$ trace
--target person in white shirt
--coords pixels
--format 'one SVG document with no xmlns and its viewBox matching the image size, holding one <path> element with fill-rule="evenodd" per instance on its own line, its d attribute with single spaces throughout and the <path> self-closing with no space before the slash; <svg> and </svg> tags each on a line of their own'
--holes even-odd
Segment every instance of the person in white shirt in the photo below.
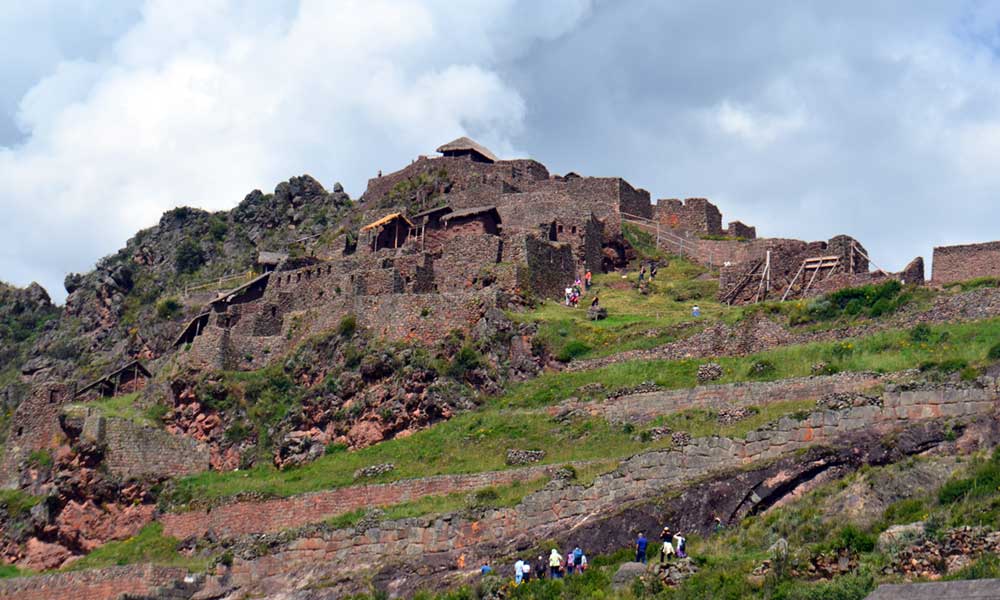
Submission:
<svg viewBox="0 0 1000 600">
<path fill-rule="evenodd" d="M 523 569 L 524 563 L 522 559 L 518 559 L 514 566 L 515 570 L 515 585 L 520 584 L 522 580 L 523 576 Z"/>
</svg>

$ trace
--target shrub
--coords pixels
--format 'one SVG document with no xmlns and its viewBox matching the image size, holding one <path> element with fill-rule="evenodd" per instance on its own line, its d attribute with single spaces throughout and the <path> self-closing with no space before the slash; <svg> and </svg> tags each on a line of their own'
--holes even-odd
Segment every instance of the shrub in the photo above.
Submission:
<svg viewBox="0 0 1000 600">
<path fill-rule="evenodd" d="M 193 241 L 189 239 L 184 241 L 178 248 L 175 254 L 175 268 L 177 272 L 182 274 L 195 272 L 205 263 L 206 259 L 201 247 Z"/>
<path fill-rule="evenodd" d="M 213 217 L 209 226 L 209 233 L 212 238 L 217 241 L 222 241 L 228 232 L 228 226 L 225 220 L 220 217 Z"/>
<path fill-rule="evenodd" d="M 47 450 L 35 450 L 30 453 L 27 460 L 29 464 L 36 468 L 51 468 L 54 464 L 54 460 L 52 454 Z"/>
<path fill-rule="evenodd" d="M 921 323 L 912 328 L 909 333 L 909 337 L 911 341 L 916 343 L 929 342 L 932 337 L 932 330 L 927 324 Z"/>
<path fill-rule="evenodd" d="M 180 303 L 174 298 L 166 298 L 159 301 L 156 305 L 156 313 L 159 318 L 163 320 L 170 320 L 174 318 L 181 309 Z"/>
<path fill-rule="evenodd" d="M 558 355 L 557 358 L 560 362 L 568 362 L 576 358 L 585 354 L 591 350 L 591 347 L 579 340 L 572 340 L 563 346 Z"/>
<path fill-rule="evenodd" d="M 832 356 L 836 360 L 843 360 L 850 356 L 854 352 L 854 347 L 852 343 L 845 341 L 834 344 L 830 351 Z"/>
<path fill-rule="evenodd" d="M 325 447 L 325 455 L 331 455 L 345 452 L 348 450 L 348 446 L 345 444 L 332 442 Z"/>
<path fill-rule="evenodd" d="M 860 299 L 855 298 L 848 302 L 843 311 L 850 316 L 855 316 L 859 314 L 863 311 L 864 307 Z"/>
<path fill-rule="evenodd" d="M 446 370 L 446 374 L 456 379 L 463 379 L 469 371 L 482 367 L 484 363 L 480 354 L 470 344 L 464 344 L 453 357 Z"/>
<path fill-rule="evenodd" d="M 865 553 L 870 552 L 875 549 L 876 541 L 875 537 L 871 534 L 863 532 L 852 523 L 841 528 L 834 543 L 838 549 L 843 548 L 858 553 Z"/>
<path fill-rule="evenodd" d="M 997 343 L 990 348 L 987 354 L 987 358 L 991 360 L 1000 360 L 1000 343 Z"/>
<path fill-rule="evenodd" d="M 1000 448 L 994 452 L 990 460 L 981 463 L 973 467 L 969 476 L 949 481 L 939 490 L 938 499 L 941 504 L 951 504 L 963 499 L 980 497 L 994 493 L 1000 486 Z"/>
<path fill-rule="evenodd" d="M 901 524 L 910 523 L 921 520 L 926 510 L 925 504 L 923 500 L 918 498 L 909 498 L 895 502 L 887 507 L 883 514 L 883 519 L 886 525 Z"/>
<path fill-rule="evenodd" d="M 342 337 L 349 337 L 353 336 L 357 329 L 357 319 L 355 315 L 350 314 L 343 317 L 338 324 L 337 333 Z"/>
<path fill-rule="evenodd" d="M 871 317 L 876 318 L 886 315 L 894 311 L 894 307 L 891 301 L 885 298 L 881 298 L 872 306 L 869 312 Z"/>
<path fill-rule="evenodd" d="M 747 374 L 749 377 L 756 378 L 769 376 L 775 373 L 776 369 L 773 363 L 767 360 L 759 360 L 752 363 L 749 368 Z"/>
</svg>

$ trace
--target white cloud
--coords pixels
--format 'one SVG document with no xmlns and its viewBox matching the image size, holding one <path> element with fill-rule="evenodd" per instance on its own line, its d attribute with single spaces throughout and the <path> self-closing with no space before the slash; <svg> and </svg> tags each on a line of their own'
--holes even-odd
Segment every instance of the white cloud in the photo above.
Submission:
<svg viewBox="0 0 1000 600">
<path fill-rule="evenodd" d="M 309 171 L 329 185 L 339 178 L 355 196 L 377 168 L 391 169 L 457 135 L 472 133 L 501 152 L 512 150 L 526 111 L 522 97 L 489 65 L 521 55 L 535 37 L 550 39 L 585 15 L 587 2 L 549 3 L 548 16 L 511 38 L 497 23 L 519 22 L 527 3 L 483 3 L 483 11 L 458 11 L 452 3 L 305 0 L 292 7 L 283 2 L 257 3 L 251 11 L 239 0 L 192 1 L 152 0 L 143 5 L 139 19 L 97 60 L 64 60 L 22 97 L 18 119 L 29 135 L 22 144 L 0 149 L 0 178 L 7 193 L 2 201 L 6 216 L 0 233 L 7 242 L 0 254 L 0 274 L 21 284 L 39 278 L 57 298 L 65 271 L 87 269 L 98 256 L 114 251 L 138 228 L 152 224 L 163 210 L 185 204 L 211 209 L 231 208 L 253 187 L 267 189 L 291 175 Z"/>
<path fill-rule="evenodd" d="M 805 123 L 805 118 L 802 113 L 797 111 L 786 115 L 761 113 L 734 104 L 727 99 L 711 113 L 717 125 L 724 133 L 741 138 L 752 146 L 757 147 L 765 146 L 773 142 L 780 137 L 791 134 L 801 129 Z"/>
</svg>

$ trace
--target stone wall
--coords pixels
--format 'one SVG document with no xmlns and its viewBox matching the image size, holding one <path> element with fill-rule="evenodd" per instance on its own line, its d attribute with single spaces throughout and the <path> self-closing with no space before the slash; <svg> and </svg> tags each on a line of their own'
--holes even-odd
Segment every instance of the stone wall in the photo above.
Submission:
<svg viewBox="0 0 1000 600">
<path fill-rule="evenodd" d="M 547 242 L 530 236 L 525 238 L 525 253 L 527 266 L 524 276 L 519 278 L 523 288 L 532 290 L 536 294 L 544 298 L 563 298 L 565 288 L 572 284 L 576 277 L 580 275 L 570 246 L 565 244 Z"/>
<path fill-rule="evenodd" d="M 800 420 L 784 417 L 775 424 L 749 433 L 745 439 L 701 438 L 679 448 L 644 453 L 627 460 L 614 472 L 599 476 L 587 487 L 556 482 L 528 496 L 516 507 L 491 511 L 479 519 L 471 520 L 453 515 L 439 518 L 412 519 L 381 523 L 360 533 L 350 529 L 328 531 L 299 538 L 273 554 L 249 561 L 237 559 L 233 569 L 233 581 L 249 590 L 264 589 L 273 581 L 313 577 L 346 576 L 360 564 L 381 566 L 433 557 L 440 575 L 449 570 L 469 570 L 481 560 L 504 556 L 550 537 L 561 535 L 601 514 L 632 502 L 705 477 L 713 473 L 780 456 L 816 445 L 834 443 L 842 437 L 862 432 L 884 432 L 940 419 L 969 420 L 997 414 L 997 381 L 984 378 L 977 385 L 928 387 L 921 389 L 887 389 L 881 403 L 836 411 L 819 410 Z"/>
<path fill-rule="evenodd" d="M 7 600 L 113 600 L 124 594 L 148 594 L 158 587 L 165 586 L 184 578 L 187 570 L 178 568 L 157 567 L 149 565 L 136 565 L 85 571 L 58 573 L 0 580 L 0 598 Z"/>
<path fill-rule="evenodd" d="M 123 479 L 140 478 L 144 476 L 175 477 L 202 472 L 210 468 L 210 452 L 207 446 L 188 437 L 173 435 L 157 428 L 141 425 L 125 419 L 105 417 L 90 413 L 85 420 L 82 434 L 85 439 L 105 446 L 104 464 L 111 474 Z"/>
<path fill-rule="evenodd" d="M 616 422 L 647 422 L 659 416 L 692 409 L 717 410 L 724 408 L 760 406 L 780 402 L 815 400 L 832 393 L 856 393 L 866 391 L 886 382 L 886 377 L 877 373 L 842 373 L 834 375 L 796 378 L 772 382 L 760 382 L 707 385 L 684 389 L 659 391 L 634 394 L 592 402 L 566 402 L 550 409 L 550 413 L 557 414 L 566 410 L 578 410 Z"/>
<path fill-rule="evenodd" d="M 272 533 L 301 527 L 361 508 L 393 505 L 425 497 L 472 491 L 487 487 L 508 485 L 515 482 L 527 482 L 552 474 L 559 466 L 544 465 L 511 470 L 455 475 L 446 475 L 381 484 L 363 485 L 306 494 L 289 498 L 252 502 L 236 502 L 205 510 L 163 514 L 159 520 L 163 523 L 165 535 L 183 539 L 193 536 L 205 536 L 210 530 L 216 537 L 227 538 L 251 534 Z"/>
<path fill-rule="evenodd" d="M 739 221 L 733 221 L 728 224 L 725 234 L 731 237 L 742 238 L 746 240 L 752 240 L 756 238 L 756 228 L 752 226 L 749 226 Z"/>
<path fill-rule="evenodd" d="M 10 428 L 5 445 L 3 459 L 0 465 L 0 487 L 16 485 L 19 465 L 32 451 L 57 448 L 64 436 L 58 422 L 58 418 L 63 406 L 73 401 L 76 389 L 74 384 L 44 384 L 32 388 L 30 395 L 23 399 L 12 416 Z"/>
<path fill-rule="evenodd" d="M 676 199 L 658 199 L 655 208 L 655 220 L 671 228 L 709 235 L 723 235 L 721 211 L 705 198 L 689 198 L 683 201 Z"/>
<path fill-rule="evenodd" d="M 938 285 L 963 281 L 983 277 L 1000 277 L 1000 241 L 986 243 L 963 245 L 935 247 L 933 251 L 933 265 L 932 282 Z"/>
</svg>

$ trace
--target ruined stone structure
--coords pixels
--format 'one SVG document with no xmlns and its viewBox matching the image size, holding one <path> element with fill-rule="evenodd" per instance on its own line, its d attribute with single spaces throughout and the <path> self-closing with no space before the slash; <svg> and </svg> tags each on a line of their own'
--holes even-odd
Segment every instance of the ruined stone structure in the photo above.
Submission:
<svg viewBox="0 0 1000 600">
<path fill-rule="evenodd" d="M 1000 277 L 1000 242 L 995 241 L 986 243 L 935 247 L 933 251 L 933 269 L 932 282 L 939 285 L 964 281 L 982 277 Z"/>
<path fill-rule="evenodd" d="M 59 424 L 59 417 L 62 407 L 71 402 L 75 394 L 75 385 L 49 384 L 33 388 L 29 396 L 23 399 L 14 413 L 12 420 L 13 425 L 6 442 L 4 450 L 3 461 L 0 465 L 0 487 L 8 487 L 15 482 L 21 464 L 33 451 L 56 449 L 64 436 Z"/>
<path fill-rule="evenodd" d="M 756 228 L 738 221 L 730 222 L 726 229 L 722 229 L 722 215 L 720 210 L 706 198 L 689 198 L 683 201 L 676 199 L 658 199 L 654 211 L 654 219 L 671 229 L 695 235 L 725 236 L 747 240 L 756 239 Z"/>
<path fill-rule="evenodd" d="M 109 398 L 122 394 L 129 394 L 143 389 L 151 375 L 145 366 L 139 360 L 134 360 L 116 370 L 85 386 L 76 393 L 75 397 L 82 399 L 95 399 L 101 397 Z"/>
</svg>

